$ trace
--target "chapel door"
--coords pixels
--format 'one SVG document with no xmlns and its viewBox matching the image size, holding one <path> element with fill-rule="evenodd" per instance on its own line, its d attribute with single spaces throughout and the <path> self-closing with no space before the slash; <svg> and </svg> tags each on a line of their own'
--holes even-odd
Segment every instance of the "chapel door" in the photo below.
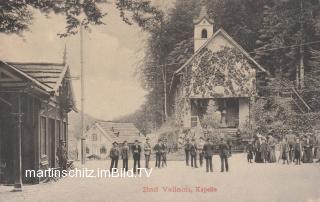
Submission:
<svg viewBox="0 0 320 202">
<path fill-rule="evenodd" d="M 227 127 L 234 128 L 238 127 L 239 123 L 239 99 L 237 98 L 231 98 L 226 100 L 226 121 Z"/>
</svg>

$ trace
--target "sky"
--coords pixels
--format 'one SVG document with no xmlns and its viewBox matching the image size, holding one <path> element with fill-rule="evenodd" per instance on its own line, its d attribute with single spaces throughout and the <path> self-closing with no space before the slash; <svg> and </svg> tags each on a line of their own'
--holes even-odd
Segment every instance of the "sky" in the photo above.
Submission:
<svg viewBox="0 0 320 202">
<path fill-rule="evenodd" d="M 134 112 L 144 101 L 146 93 L 141 87 L 138 78 L 134 75 L 137 63 L 140 61 L 144 54 L 143 50 L 146 34 L 141 31 L 137 26 L 130 26 L 122 22 L 117 11 L 114 7 L 109 5 L 107 10 L 108 14 L 104 19 L 105 25 L 97 27 L 91 27 L 91 31 L 85 31 L 83 39 L 84 43 L 85 91 L 85 113 L 100 119 L 109 120 Z M 34 22 L 30 27 L 30 31 L 24 33 L 23 37 L 15 35 L 8 35 L 0 34 L 0 58 L 5 61 L 14 62 L 48 62 L 61 63 L 63 60 L 64 47 L 67 46 L 67 62 L 70 67 L 72 76 L 80 76 L 80 39 L 79 35 L 61 39 L 57 34 L 64 31 L 65 21 L 63 15 L 56 15 L 52 14 L 48 17 L 46 17 L 38 11 L 34 11 Z M 80 80 L 73 80 L 73 86 L 78 109 L 80 108 Z"/>
</svg>

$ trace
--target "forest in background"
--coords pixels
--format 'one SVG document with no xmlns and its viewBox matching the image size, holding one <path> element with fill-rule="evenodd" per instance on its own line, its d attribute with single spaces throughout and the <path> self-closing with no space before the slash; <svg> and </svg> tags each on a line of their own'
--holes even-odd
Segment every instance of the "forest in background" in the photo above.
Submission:
<svg viewBox="0 0 320 202">
<path fill-rule="evenodd" d="M 215 21 L 214 26 L 215 31 L 222 28 L 242 46 L 257 62 L 271 73 L 268 84 L 269 88 L 275 88 L 278 83 L 271 83 L 274 79 L 288 81 L 297 88 L 306 101 L 314 111 L 319 111 L 319 101 L 320 45 L 320 4 L 318 0 L 221 0 L 206 1 L 189 0 L 176 0 L 172 8 L 162 13 L 161 18 L 139 25 L 150 34 L 145 45 L 146 52 L 145 56 L 137 68 L 137 73 L 144 89 L 148 92 L 145 103 L 134 113 L 115 120 L 133 122 L 143 133 L 149 133 L 159 128 L 168 119 L 169 113 L 168 98 L 169 88 L 173 73 L 189 59 L 193 53 L 193 19 L 197 17 L 203 4 L 207 7 L 209 16 Z M 303 80 L 297 79 L 301 73 Z"/>
</svg>

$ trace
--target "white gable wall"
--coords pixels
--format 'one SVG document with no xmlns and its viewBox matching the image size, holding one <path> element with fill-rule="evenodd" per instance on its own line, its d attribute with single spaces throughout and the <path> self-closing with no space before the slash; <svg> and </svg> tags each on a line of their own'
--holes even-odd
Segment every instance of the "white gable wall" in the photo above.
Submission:
<svg viewBox="0 0 320 202">
<path fill-rule="evenodd" d="M 220 33 L 214 37 L 207 45 L 207 48 L 213 51 L 213 52 L 217 52 L 223 49 L 223 47 L 235 48 L 235 46 L 231 43 Z"/>
<path fill-rule="evenodd" d="M 86 153 L 86 156 L 95 155 L 99 156 L 102 159 L 106 159 L 109 153 L 112 143 L 110 139 L 106 137 L 107 135 L 103 133 L 97 124 L 94 124 L 86 133 L 86 146 L 89 150 L 89 153 Z M 78 157 L 79 159 L 77 160 L 80 160 L 81 156 L 81 143 L 79 140 L 78 149 L 79 153 Z M 100 150 L 103 146 L 106 148 L 106 153 L 101 153 Z M 95 134 L 97 138 L 96 139 L 94 138 Z"/>
</svg>

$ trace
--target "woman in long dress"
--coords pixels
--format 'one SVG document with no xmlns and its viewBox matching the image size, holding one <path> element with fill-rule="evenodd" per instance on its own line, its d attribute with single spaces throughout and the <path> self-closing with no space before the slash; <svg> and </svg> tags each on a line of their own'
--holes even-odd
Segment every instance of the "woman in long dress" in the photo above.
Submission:
<svg viewBox="0 0 320 202">
<path fill-rule="evenodd" d="M 286 160 L 288 165 L 289 163 L 289 151 L 290 149 L 286 139 L 284 138 L 283 138 L 280 144 L 280 157 L 283 161 L 283 163 L 284 165 Z"/>
<path fill-rule="evenodd" d="M 262 162 L 261 153 L 261 142 L 259 136 L 258 137 L 255 141 L 255 161 L 256 163 L 260 163 Z"/>
<path fill-rule="evenodd" d="M 269 146 L 269 150 L 270 148 L 269 153 L 270 151 L 269 156 L 269 162 L 272 163 L 276 162 L 276 155 L 275 153 L 276 141 L 270 134 L 269 137 L 268 142 Z"/>
</svg>

